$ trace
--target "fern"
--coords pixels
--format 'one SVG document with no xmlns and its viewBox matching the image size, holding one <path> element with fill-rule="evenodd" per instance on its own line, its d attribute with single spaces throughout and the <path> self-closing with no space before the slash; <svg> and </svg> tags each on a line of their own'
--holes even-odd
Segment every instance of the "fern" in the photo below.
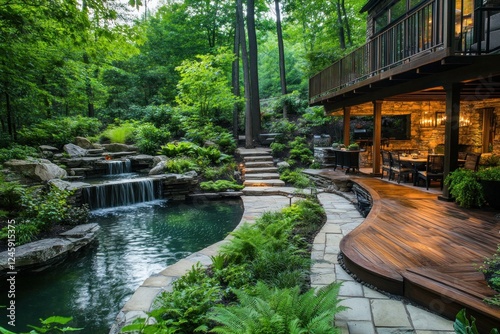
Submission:
<svg viewBox="0 0 500 334">
<path fill-rule="evenodd" d="M 340 284 L 333 284 L 321 289 L 316 294 L 313 288 L 301 295 L 298 287 L 284 289 L 270 288 L 260 281 L 256 286 L 253 295 L 241 290 L 236 292 L 241 304 L 228 307 L 215 307 L 207 317 L 219 324 L 212 331 L 216 333 L 232 334 L 241 333 L 267 333 L 271 334 L 282 333 L 305 333 L 328 334 L 337 332 L 333 324 L 334 315 L 345 308 L 338 305 L 338 293 Z"/>
</svg>

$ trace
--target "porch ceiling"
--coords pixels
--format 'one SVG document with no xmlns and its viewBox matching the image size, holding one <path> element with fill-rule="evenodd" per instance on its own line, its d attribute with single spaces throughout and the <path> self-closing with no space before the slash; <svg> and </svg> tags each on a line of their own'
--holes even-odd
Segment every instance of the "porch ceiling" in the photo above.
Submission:
<svg viewBox="0 0 500 334">
<path fill-rule="evenodd" d="M 377 100 L 396 101 L 445 100 L 446 95 L 445 87 L 453 83 L 463 83 L 461 100 L 480 100 L 494 98 L 500 98 L 500 55 L 489 55 L 487 56 L 453 56 L 435 60 L 435 61 L 411 67 L 404 64 L 337 91 L 317 104 L 324 105 L 326 111 L 331 112 L 345 107 L 357 105 Z"/>
</svg>

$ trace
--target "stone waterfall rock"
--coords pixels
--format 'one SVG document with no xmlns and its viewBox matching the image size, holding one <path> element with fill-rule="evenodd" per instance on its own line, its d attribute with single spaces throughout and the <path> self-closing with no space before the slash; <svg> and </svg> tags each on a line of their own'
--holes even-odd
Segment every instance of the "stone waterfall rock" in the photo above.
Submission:
<svg viewBox="0 0 500 334">
<path fill-rule="evenodd" d="M 68 255 L 77 251 L 94 241 L 97 235 L 99 228 L 98 224 L 84 224 L 76 227 L 66 232 L 60 234 L 59 238 L 44 239 L 26 244 L 16 247 L 15 254 L 15 271 L 31 270 L 41 271 L 62 260 Z M 4 274 L 11 270 L 9 263 L 9 256 L 8 251 L 0 252 L 0 271 Z"/>
<path fill-rule="evenodd" d="M 153 168 L 149 171 L 149 175 L 160 175 L 165 173 L 166 169 L 165 162 L 167 161 L 167 157 L 163 155 L 159 156 L 155 156 L 153 159 Z"/>
<path fill-rule="evenodd" d="M 86 150 L 81 147 L 74 144 L 65 144 L 63 148 L 66 153 L 72 158 L 77 157 L 83 157 L 87 155 L 87 150 Z"/>
<path fill-rule="evenodd" d="M 57 178 L 63 178 L 67 176 L 66 171 L 48 160 L 43 159 L 37 160 L 14 160 L 16 159 L 7 161 L 4 165 L 9 168 L 13 171 L 31 179 L 37 181 L 46 181 Z"/>
<path fill-rule="evenodd" d="M 94 146 L 87 138 L 83 137 L 76 137 L 75 140 L 76 145 L 82 148 L 87 150 L 90 149 L 94 149 Z"/>
</svg>

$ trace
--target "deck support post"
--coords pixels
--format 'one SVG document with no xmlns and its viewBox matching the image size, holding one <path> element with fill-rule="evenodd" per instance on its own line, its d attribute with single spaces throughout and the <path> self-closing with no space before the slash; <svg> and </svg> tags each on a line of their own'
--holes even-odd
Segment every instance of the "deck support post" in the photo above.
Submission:
<svg viewBox="0 0 500 334">
<path fill-rule="evenodd" d="M 343 110 L 343 144 L 347 147 L 350 143 L 350 123 L 351 107 L 344 107 Z"/>
<path fill-rule="evenodd" d="M 382 105 L 383 101 L 373 101 L 373 115 L 374 123 L 373 136 L 372 157 L 373 165 L 372 172 L 375 176 L 380 174 L 381 160 L 381 145 L 382 123 Z"/>
<path fill-rule="evenodd" d="M 460 97 L 461 83 L 452 83 L 444 86 L 446 93 L 446 115 L 445 132 L 444 165 L 444 178 L 458 167 L 457 159 L 458 159 L 459 128 L 460 110 Z M 443 193 L 439 198 L 443 200 L 451 200 L 448 187 L 444 184 Z"/>
</svg>

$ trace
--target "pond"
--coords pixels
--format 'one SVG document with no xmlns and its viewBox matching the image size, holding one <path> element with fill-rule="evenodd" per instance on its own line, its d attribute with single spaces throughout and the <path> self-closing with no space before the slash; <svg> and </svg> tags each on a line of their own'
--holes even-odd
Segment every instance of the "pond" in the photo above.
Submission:
<svg viewBox="0 0 500 334">
<path fill-rule="evenodd" d="M 74 317 L 73 326 L 85 328 L 82 332 L 95 334 L 108 333 L 119 311 L 134 292 L 148 277 L 161 271 L 166 267 L 191 254 L 221 240 L 236 227 L 242 217 L 243 207 L 241 200 L 228 200 L 224 201 L 206 201 L 199 203 L 172 203 L 164 201 L 155 201 L 131 206 L 93 211 L 91 221 L 99 224 L 101 228 L 98 235 L 98 243 L 77 256 L 50 271 L 17 276 L 16 285 L 16 328 L 6 327 L 17 332 L 28 331 L 26 324 L 39 324 L 38 319 L 56 315 Z M 0 296 L 0 305 L 6 305 L 6 293 Z M 5 314 L 0 325 L 5 326 Z M 0 291 L 7 291 L 6 287 L 2 286 Z"/>
</svg>

